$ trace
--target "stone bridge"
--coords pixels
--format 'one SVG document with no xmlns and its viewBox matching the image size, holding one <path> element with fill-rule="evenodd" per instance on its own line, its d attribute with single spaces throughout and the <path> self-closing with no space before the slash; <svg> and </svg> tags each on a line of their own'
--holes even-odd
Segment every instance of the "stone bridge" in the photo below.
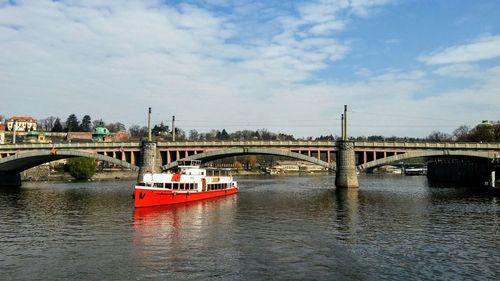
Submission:
<svg viewBox="0 0 500 281">
<path fill-rule="evenodd" d="M 156 142 L 155 167 L 171 167 L 175 161 L 186 158 L 193 159 L 199 159 L 205 162 L 231 156 L 253 154 L 285 156 L 317 164 L 324 167 L 331 168 L 335 166 L 337 147 L 335 142 L 331 141 L 194 141 L 162 142 Z M 0 171 L 4 176 L 9 173 L 18 173 L 23 170 L 48 162 L 60 159 L 80 156 L 93 158 L 119 166 L 135 170 L 140 165 L 141 153 L 141 142 L 110 142 L 108 143 L 69 143 L 47 144 L 6 144 L 0 145 Z M 355 161 L 359 170 L 365 170 L 393 162 L 416 157 L 463 157 L 496 158 L 500 155 L 500 143 L 457 143 L 453 142 L 443 143 L 411 142 L 354 142 Z"/>
<path fill-rule="evenodd" d="M 358 166 L 358 170 L 362 171 L 369 170 L 374 168 L 392 163 L 399 162 L 409 159 L 414 158 L 421 157 L 430 158 L 428 157 L 437 158 L 469 158 L 498 159 L 500 156 L 500 151 L 479 151 L 457 150 L 452 150 L 444 149 L 442 150 L 422 150 L 410 151 L 403 154 L 399 154 L 379 159 L 362 164 Z"/>
</svg>

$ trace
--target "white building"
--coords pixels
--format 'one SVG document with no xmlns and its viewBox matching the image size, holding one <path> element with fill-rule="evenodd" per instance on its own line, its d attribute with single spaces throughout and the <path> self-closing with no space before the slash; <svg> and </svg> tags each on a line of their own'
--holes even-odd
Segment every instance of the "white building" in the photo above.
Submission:
<svg viewBox="0 0 500 281">
<path fill-rule="evenodd" d="M 7 131 L 14 131 L 14 125 L 15 127 L 15 131 L 19 132 L 24 131 L 24 132 L 33 131 L 31 130 L 36 131 L 37 129 L 37 124 L 36 120 L 31 117 L 21 116 L 13 116 L 6 121 L 7 129 Z"/>
<path fill-rule="evenodd" d="M 0 144 L 5 144 L 5 126 L 4 124 L 0 124 Z"/>
</svg>

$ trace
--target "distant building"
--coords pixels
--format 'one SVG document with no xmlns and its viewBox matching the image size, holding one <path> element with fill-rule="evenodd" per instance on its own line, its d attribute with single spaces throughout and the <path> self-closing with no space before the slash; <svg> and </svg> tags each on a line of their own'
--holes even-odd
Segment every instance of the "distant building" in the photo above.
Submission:
<svg viewBox="0 0 500 281">
<path fill-rule="evenodd" d="M 68 132 L 66 136 L 66 140 L 72 142 L 92 142 L 93 139 L 92 134 L 91 132 Z"/>
<path fill-rule="evenodd" d="M 33 130 L 37 131 L 37 123 L 35 119 L 31 117 L 23 116 L 13 116 L 6 121 L 7 129 L 8 131 L 12 131 L 21 132 L 27 132 Z"/>
<path fill-rule="evenodd" d="M 0 144 L 4 144 L 5 142 L 5 126 L 4 124 L 0 124 Z"/>
<path fill-rule="evenodd" d="M 479 124 L 476 126 L 481 127 L 486 127 L 490 128 L 493 127 L 493 122 L 488 120 L 484 120 Z"/>
<path fill-rule="evenodd" d="M 127 131 L 121 131 L 113 133 L 112 132 L 112 137 L 113 141 L 117 142 L 121 141 L 125 141 L 129 139 L 129 135 Z"/>
<path fill-rule="evenodd" d="M 27 134 L 24 138 L 24 142 L 31 143 L 48 143 L 52 142 L 46 137 L 48 135 L 45 133 L 32 130 L 31 131 L 27 133 Z"/>
<path fill-rule="evenodd" d="M 307 162 L 301 161 L 286 160 L 284 161 L 280 161 L 276 162 L 276 164 L 271 167 L 271 174 L 277 174 L 291 172 L 322 172 L 327 170 L 327 169 L 319 165 Z"/>
</svg>

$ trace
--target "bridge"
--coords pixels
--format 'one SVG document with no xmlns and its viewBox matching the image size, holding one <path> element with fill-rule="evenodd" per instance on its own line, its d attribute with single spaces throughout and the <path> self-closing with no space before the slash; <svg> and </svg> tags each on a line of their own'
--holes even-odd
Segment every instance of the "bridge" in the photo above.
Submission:
<svg viewBox="0 0 500 281">
<path fill-rule="evenodd" d="M 157 167 L 163 166 L 167 168 L 174 166 L 179 159 L 198 159 L 206 162 L 231 156 L 248 155 L 267 155 L 284 156 L 313 163 L 329 169 L 335 169 L 337 142 L 331 141 L 179 141 L 177 142 L 156 142 L 156 158 L 155 163 Z M 137 170 L 141 160 L 141 142 L 97 142 L 95 143 L 68 143 L 46 144 L 10 144 L 0 145 L 0 173 L 20 172 L 43 163 L 66 158 L 77 157 L 87 157 L 111 163 L 128 169 Z M 354 142 L 355 160 L 358 170 L 362 171 L 395 162 L 416 157 L 470 157 L 495 159 L 500 156 L 500 143 L 468 143 L 446 142 L 442 143 L 420 142 Z"/>
</svg>

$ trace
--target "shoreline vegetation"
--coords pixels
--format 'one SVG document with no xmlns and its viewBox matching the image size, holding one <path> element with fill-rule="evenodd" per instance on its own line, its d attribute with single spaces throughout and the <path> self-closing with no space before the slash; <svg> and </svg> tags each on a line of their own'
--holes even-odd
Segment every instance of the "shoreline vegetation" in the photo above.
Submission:
<svg viewBox="0 0 500 281">
<path fill-rule="evenodd" d="M 21 175 L 22 182 L 72 182 L 93 181 L 132 180 L 137 180 L 137 171 L 121 170 L 111 170 L 99 171 L 88 180 L 76 179 L 67 172 L 63 171 L 52 171 L 49 173 L 45 173 L 41 174 L 40 171 L 32 170 L 25 171 Z M 274 175 L 272 176 L 311 176 L 332 174 L 334 172 L 322 171 L 310 171 L 306 172 L 287 172 Z M 241 170 L 239 171 L 233 171 L 232 176 L 248 176 L 267 175 L 257 170 Z"/>
</svg>

